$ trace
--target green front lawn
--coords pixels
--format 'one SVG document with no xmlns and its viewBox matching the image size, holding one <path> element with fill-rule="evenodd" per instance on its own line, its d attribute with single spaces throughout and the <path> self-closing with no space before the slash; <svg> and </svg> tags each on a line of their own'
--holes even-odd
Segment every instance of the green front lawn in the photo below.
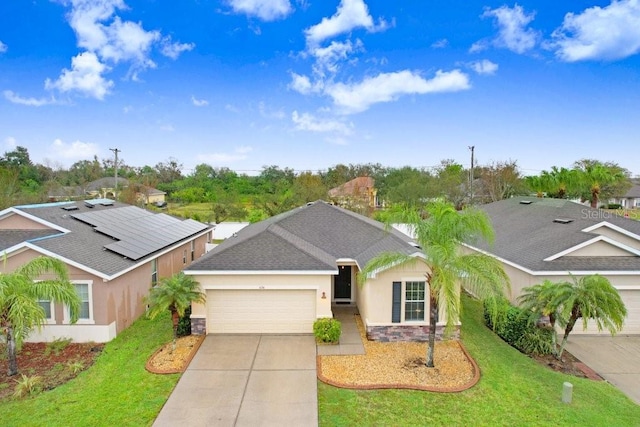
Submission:
<svg viewBox="0 0 640 427">
<path fill-rule="evenodd" d="M 168 316 L 161 316 L 153 321 L 142 318 L 120 334 L 112 342 L 108 343 L 94 365 L 73 380 L 53 390 L 45 392 L 34 398 L 16 401 L 8 400 L 0 402 L 0 424 L 7 426 L 135 426 L 151 425 L 177 382 L 179 375 L 156 375 L 147 372 L 144 367 L 147 360 L 153 352 L 163 344 L 170 341 L 172 336 L 171 323 Z"/>
<path fill-rule="evenodd" d="M 448 394 L 401 390 L 361 391 L 340 389 L 320 383 L 318 391 L 320 426 L 369 425 L 507 425 L 636 426 L 640 425 L 640 407 L 615 388 L 607 383 L 578 378 L 554 372 L 538 364 L 503 342 L 484 326 L 481 319 L 482 309 L 479 303 L 465 296 L 462 323 L 463 342 L 480 367 L 482 375 L 480 382 L 473 388 L 462 393 Z M 569 405 L 561 403 L 562 386 L 565 380 L 573 384 L 573 403 Z"/>
</svg>

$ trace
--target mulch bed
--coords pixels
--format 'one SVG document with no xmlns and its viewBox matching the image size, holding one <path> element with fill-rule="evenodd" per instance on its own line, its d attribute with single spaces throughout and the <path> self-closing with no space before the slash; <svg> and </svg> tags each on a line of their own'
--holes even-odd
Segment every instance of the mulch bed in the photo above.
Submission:
<svg viewBox="0 0 640 427">
<path fill-rule="evenodd" d="M 0 400 L 8 398 L 13 394 L 17 379 L 21 378 L 21 374 L 29 376 L 39 376 L 42 380 L 43 390 L 50 390 L 64 383 L 77 376 L 79 372 L 74 372 L 69 365 L 79 361 L 78 366 L 82 366 L 83 371 L 92 365 L 102 350 L 104 344 L 88 343 L 70 343 L 65 346 L 56 350 L 53 343 L 24 343 L 17 355 L 17 360 L 19 375 L 7 377 L 8 363 L 5 343 L 0 345 Z"/>
<path fill-rule="evenodd" d="M 535 355 L 531 357 L 539 363 L 553 370 L 578 377 L 587 378 L 598 381 L 602 381 L 604 379 L 589 367 L 567 351 L 565 350 L 562 356 L 562 361 L 558 360 L 552 355 Z"/>
<path fill-rule="evenodd" d="M 183 372 L 189 364 L 204 340 L 205 335 L 191 335 L 177 338 L 175 351 L 173 348 L 173 342 L 166 343 L 154 353 L 149 359 L 145 367 L 150 372 L 158 374 L 164 374 L 179 373 Z"/>
</svg>

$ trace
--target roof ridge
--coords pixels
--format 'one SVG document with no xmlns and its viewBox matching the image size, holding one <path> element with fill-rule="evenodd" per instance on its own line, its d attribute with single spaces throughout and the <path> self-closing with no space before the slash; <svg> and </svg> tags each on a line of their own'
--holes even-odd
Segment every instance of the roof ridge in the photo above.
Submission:
<svg viewBox="0 0 640 427">
<path fill-rule="evenodd" d="M 266 230 L 269 232 L 283 239 L 305 253 L 316 258 L 330 265 L 336 264 L 336 257 L 332 255 L 304 239 L 294 234 L 277 224 L 273 224 Z M 309 248 L 313 248 L 313 250 L 308 250 Z M 305 244 L 300 244 L 302 242 Z"/>
</svg>

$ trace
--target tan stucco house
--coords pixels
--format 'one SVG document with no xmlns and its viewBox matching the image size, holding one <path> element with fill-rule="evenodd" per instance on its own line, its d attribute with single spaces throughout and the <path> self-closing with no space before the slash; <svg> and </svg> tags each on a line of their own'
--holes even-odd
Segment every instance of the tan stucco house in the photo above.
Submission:
<svg viewBox="0 0 640 427">
<path fill-rule="evenodd" d="M 517 197 L 481 206 L 491 219 L 496 233 L 496 240 L 492 246 L 483 245 L 467 246 L 467 250 L 486 253 L 500 260 L 511 281 L 513 302 L 522 294 L 523 288 L 540 283 L 546 279 L 553 281 L 571 281 L 573 276 L 578 278 L 585 275 L 598 274 L 606 277 L 618 291 L 629 313 L 621 334 L 640 334 L 640 221 L 625 218 L 608 211 L 591 208 L 566 200 L 530 197 Z M 572 333 L 608 334 L 607 330 L 599 332 L 591 325 L 585 332 L 578 324 Z"/>
<path fill-rule="evenodd" d="M 425 280 L 426 264 L 420 261 L 421 253 L 409 237 L 395 230 L 386 230 L 382 223 L 325 202 L 317 201 L 244 228 L 185 269 L 185 274 L 194 276 L 207 296 L 206 303 L 192 306 L 192 330 L 201 333 L 311 333 L 313 323 L 317 318 L 332 317 L 332 309 L 339 304 L 357 305 L 369 338 L 379 340 L 425 340 L 428 334 L 429 300 Z M 419 258 L 413 266 L 396 267 L 380 272 L 361 287 L 356 284 L 357 273 L 373 258 L 383 252 L 401 252 Z"/>
<path fill-rule="evenodd" d="M 40 332 L 35 331 L 27 341 L 51 341 L 57 338 L 70 338 L 78 342 L 108 342 L 146 311 L 143 301 L 151 286 L 161 278 L 175 274 L 202 256 L 211 237 L 210 226 L 191 220 L 184 220 L 106 199 L 93 199 L 85 201 L 52 203 L 16 206 L 0 211 L 0 256 L 4 260 L 0 265 L 0 273 L 10 271 L 38 256 L 49 256 L 63 261 L 67 266 L 71 282 L 75 285 L 82 302 L 80 318 L 76 324 L 70 324 L 68 312 L 64 306 L 47 301 L 40 302 L 48 318 L 47 323 Z"/>
<path fill-rule="evenodd" d="M 350 209 L 358 209 L 362 211 L 369 209 L 380 208 L 380 203 L 375 186 L 375 181 L 373 177 L 364 176 L 355 178 L 337 187 L 333 188 L 328 191 L 328 195 L 331 201 L 340 206 Z"/>
</svg>

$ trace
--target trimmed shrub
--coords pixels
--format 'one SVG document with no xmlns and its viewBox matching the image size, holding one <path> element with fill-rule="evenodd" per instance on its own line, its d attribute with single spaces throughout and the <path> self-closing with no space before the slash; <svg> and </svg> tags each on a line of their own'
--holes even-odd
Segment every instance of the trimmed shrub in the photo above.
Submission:
<svg viewBox="0 0 640 427">
<path fill-rule="evenodd" d="M 622 205 L 621 204 L 613 203 L 609 203 L 607 206 L 608 209 L 622 209 Z"/>
<path fill-rule="evenodd" d="M 177 336 L 180 337 L 191 335 L 191 321 L 190 317 L 191 313 L 191 307 L 188 307 L 185 311 L 184 315 L 179 319 L 177 329 Z"/>
<path fill-rule="evenodd" d="M 530 321 L 530 317 L 529 313 L 509 303 L 509 301 L 503 298 L 497 304 L 498 310 L 496 318 L 496 325 L 492 324 L 491 317 L 485 303 L 484 316 L 485 324 L 492 329 L 500 337 L 511 346 L 526 354 L 550 354 L 552 349 L 551 330 L 540 328 Z"/>
<path fill-rule="evenodd" d="M 331 318 L 322 318 L 315 321 L 313 327 L 313 331 L 315 336 L 318 341 L 325 343 L 338 343 L 341 333 L 341 323 L 337 319 Z"/>
</svg>

